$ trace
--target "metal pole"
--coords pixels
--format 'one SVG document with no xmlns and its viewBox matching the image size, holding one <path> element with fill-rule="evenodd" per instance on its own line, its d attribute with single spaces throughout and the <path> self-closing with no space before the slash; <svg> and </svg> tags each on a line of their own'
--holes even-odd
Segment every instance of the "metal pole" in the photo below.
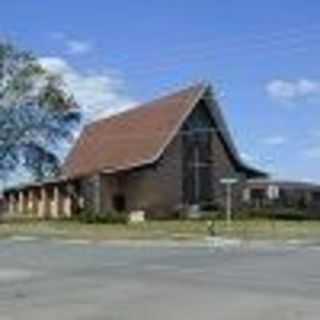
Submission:
<svg viewBox="0 0 320 320">
<path fill-rule="evenodd" d="M 232 218 L 232 186 L 238 182 L 238 179 L 236 178 L 224 178 L 219 181 L 226 186 L 226 219 L 228 226 L 231 222 Z"/>
<path fill-rule="evenodd" d="M 227 223 L 229 226 L 232 220 L 232 184 L 228 184 L 230 183 L 226 184 L 226 215 Z"/>
</svg>

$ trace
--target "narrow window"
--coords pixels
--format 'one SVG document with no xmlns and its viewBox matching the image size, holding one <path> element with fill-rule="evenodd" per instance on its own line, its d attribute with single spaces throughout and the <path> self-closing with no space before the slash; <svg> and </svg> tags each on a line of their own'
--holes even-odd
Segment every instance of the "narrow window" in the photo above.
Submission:
<svg viewBox="0 0 320 320">
<path fill-rule="evenodd" d="M 117 212 L 122 212 L 126 210 L 126 200 L 124 195 L 122 194 L 117 194 L 113 196 L 113 206 L 114 210 L 119 211 Z"/>
</svg>

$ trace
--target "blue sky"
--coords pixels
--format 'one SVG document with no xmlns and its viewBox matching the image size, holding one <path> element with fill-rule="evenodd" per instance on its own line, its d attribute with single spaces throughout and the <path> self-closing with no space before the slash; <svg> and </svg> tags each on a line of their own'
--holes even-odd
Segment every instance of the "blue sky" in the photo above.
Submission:
<svg viewBox="0 0 320 320">
<path fill-rule="evenodd" d="M 320 52 L 320 2 L 315 0 L 303 1 L 288 0 L 250 1 L 227 0 L 169 1 L 122 1 L 94 0 L 88 1 L 62 0 L 48 1 L 30 0 L 26 1 L 13 0 L 0 2 L 0 35 L 14 41 L 18 46 L 32 50 L 40 57 L 43 64 L 64 76 L 68 84 L 84 107 L 90 119 L 126 108 L 138 102 L 147 100 L 171 90 L 203 79 L 211 82 L 215 87 L 228 122 L 240 151 L 247 160 L 270 171 L 278 177 L 320 181 L 320 73 L 318 63 Z"/>
</svg>

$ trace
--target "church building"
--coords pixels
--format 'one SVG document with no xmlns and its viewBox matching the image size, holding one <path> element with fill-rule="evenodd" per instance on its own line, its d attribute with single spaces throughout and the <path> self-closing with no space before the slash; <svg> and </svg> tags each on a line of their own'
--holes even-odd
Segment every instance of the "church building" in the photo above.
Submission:
<svg viewBox="0 0 320 320">
<path fill-rule="evenodd" d="M 131 211 L 142 210 L 154 216 L 167 215 L 190 206 L 205 209 L 222 208 L 225 204 L 225 185 L 221 184 L 222 179 L 231 178 L 237 181 L 233 188 L 232 195 L 235 205 L 241 206 L 246 180 L 267 177 L 264 173 L 246 164 L 241 158 L 236 148 L 210 85 L 199 84 L 169 95 L 162 97 L 138 107 L 92 123 L 85 127 L 77 142 L 68 156 L 62 169 L 61 176 L 56 179 L 37 184 L 31 184 L 7 190 L 5 194 L 10 212 L 24 212 L 31 211 L 35 216 L 57 218 L 78 215 L 81 209 L 106 214 L 111 211 Z"/>
</svg>

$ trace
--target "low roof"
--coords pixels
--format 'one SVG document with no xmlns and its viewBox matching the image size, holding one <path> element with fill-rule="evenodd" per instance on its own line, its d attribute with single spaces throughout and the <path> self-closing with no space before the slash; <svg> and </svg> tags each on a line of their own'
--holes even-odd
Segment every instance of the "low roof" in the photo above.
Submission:
<svg viewBox="0 0 320 320">
<path fill-rule="evenodd" d="M 69 177 L 83 176 L 98 172 L 104 172 L 111 173 L 123 170 L 127 170 L 153 163 L 159 159 L 168 145 L 176 135 L 186 119 L 196 106 L 198 101 L 211 91 L 210 86 L 203 84 L 199 84 L 153 101 L 139 107 L 93 123 L 85 127 L 78 141 L 67 158 L 62 172 L 64 176 Z M 236 149 L 218 106 L 215 104 L 211 107 L 212 115 L 215 119 L 230 154 L 238 166 L 250 174 L 264 176 L 262 172 L 248 166 L 242 161 Z"/>
<path fill-rule="evenodd" d="M 309 190 L 320 191 L 320 185 L 318 184 L 313 183 L 309 182 L 297 181 L 279 180 L 265 179 L 260 180 L 258 179 L 254 179 L 249 181 L 248 182 L 248 183 L 251 187 L 256 188 L 264 188 L 270 186 L 277 186 L 280 188 L 288 190 Z"/>
<path fill-rule="evenodd" d="M 57 185 L 63 183 L 65 183 L 69 181 L 66 177 L 64 177 L 60 176 L 62 177 L 53 178 L 49 178 L 45 180 L 26 183 L 22 183 L 17 185 L 6 188 L 3 191 L 4 194 L 11 192 L 24 191 L 29 190 L 27 189 L 40 188 L 46 186 Z"/>
</svg>

